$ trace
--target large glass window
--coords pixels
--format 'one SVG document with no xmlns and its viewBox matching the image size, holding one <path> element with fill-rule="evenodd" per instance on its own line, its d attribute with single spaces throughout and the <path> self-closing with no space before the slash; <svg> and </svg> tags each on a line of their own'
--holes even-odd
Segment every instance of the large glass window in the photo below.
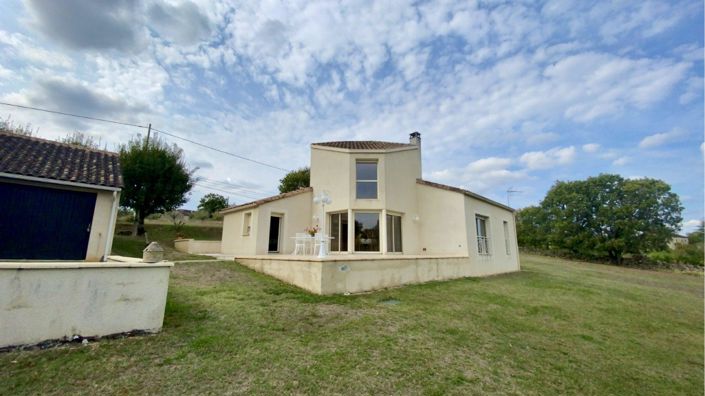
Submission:
<svg viewBox="0 0 705 396">
<path fill-rule="evenodd" d="M 476 215 L 476 227 L 477 235 L 478 253 L 482 255 L 489 255 L 490 253 L 489 247 L 490 247 L 488 232 L 488 218 L 480 215 Z"/>
<path fill-rule="evenodd" d="M 356 161 L 356 198 L 361 199 L 377 199 L 377 161 Z"/>
<path fill-rule="evenodd" d="M 386 215 L 387 227 L 387 252 L 402 252 L 402 239 L 401 220 L 401 216 L 393 215 Z"/>
<path fill-rule="evenodd" d="M 354 213 L 355 229 L 355 251 L 366 252 L 364 251 L 376 252 L 380 252 L 379 235 L 379 213 Z"/>
<path fill-rule="evenodd" d="M 347 252 L 348 248 L 348 217 L 347 213 L 335 213 L 330 215 L 330 233 L 333 238 L 330 242 L 330 252 Z"/>
</svg>

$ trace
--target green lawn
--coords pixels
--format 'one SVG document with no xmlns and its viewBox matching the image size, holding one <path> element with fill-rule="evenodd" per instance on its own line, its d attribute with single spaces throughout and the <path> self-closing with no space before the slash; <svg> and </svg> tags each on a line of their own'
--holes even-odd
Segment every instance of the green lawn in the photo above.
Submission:
<svg viewBox="0 0 705 396">
<path fill-rule="evenodd" d="M 431 283 L 362 295 L 324 297 L 314 296 L 233 263 L 222 262 L 179 264 L 173 269 L 163 332 L 157 335 L 108 340 L 41 351 L 0 353 L 0 393 L 13 394 L 260 394 L 277 395 L 300 394 L 397 394 L 402 395 L 535 394 L 652 395 L 703 394 L 703 276 L 647 271 L 565 261 L 537 256 L 522 256 L 522 272 L 486 278 Z"/>
<path fill-rule="evenodd" d="M 177 234 L 182 234 L 184 237 L 203 240 L 221 240 L 222 228 L 221 226 L 183 225 L 179 231 L 173 224 L 165 224 L 147 223 L 145 226 L 148 241 L 156 241 L 165 249 L 165 259 L 171 261 L 201 259 L 212 259 L 212 257 L 182 253 L 175 250 L 173 242 L 176 238 Z M 112 253 L 114 255 L 133 257 L 142 257 L 142 251 L 146 246 L 146 241 L 145 237 L 137 237 L 117 235 L 117 232 L 113 240 Z M 116 228 L 118 230 L 131 228 L 129 224 L 118 224 Z"/>
</svg>

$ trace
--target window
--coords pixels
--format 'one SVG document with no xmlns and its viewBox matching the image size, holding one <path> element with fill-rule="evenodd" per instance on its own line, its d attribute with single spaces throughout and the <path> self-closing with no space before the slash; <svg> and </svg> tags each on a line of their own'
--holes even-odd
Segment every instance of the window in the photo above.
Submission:
<svg viewBox="0 0 705 396">
<path fill-rule="evenodd" d="M 490 255 L 489 247 L 490 247 L 488 234 L 487 232 L 488 218 L 480 215 L 476 215 L 476 229 L 477 233 L 478 253 L 481 255 Z"/>
<path fill-rule="evenodd" d="M 356 199 L 377 199 L 377 161 L 356 161 Z"/>
<path fill-rule="evenodd" d="M 364 252 L 380 252 L 379 237 L 379 213 L 354 213 L 355 229 L 355 251 Z"/>
<path fill-rule="evenodd" d="M 330 252 L 347 252 L 348 248 L 348 217 L 347 213 L 335 213 L 330 215 L 330 235 L 334 238 L 330 240 Z"/>
<path fill-rule="evenodd" d="M 242 236 L 246 236 L 250 235 L 251 227 L 251 223 L 252 213 L 248 212 L 244 214 L 243 219 Z"/>
<path fill-rule="evenodd" d="M 401 220 L 401 216 L 393 215 L 386 215 L 387 227 L 387 252 L 402 252 L 402 239 Z"/>
<path fill-rule="evenodd" d="M 511 255 L 511 248 L 509 236 L 509 230 L 508 223 L 507 221 L 503 221 L 503 225 L 505 242 L 505 250 L 507 255 Z"/>
</svg>

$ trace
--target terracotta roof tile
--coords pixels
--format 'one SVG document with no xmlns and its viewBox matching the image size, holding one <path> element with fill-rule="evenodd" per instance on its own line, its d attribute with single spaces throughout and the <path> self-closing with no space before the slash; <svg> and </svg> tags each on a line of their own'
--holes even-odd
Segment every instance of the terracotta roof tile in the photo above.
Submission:
<svg viewBox="0 0 705 396">
<path fill-rule="evenodd" d="M 5 173 L 64 181 L 112 187 L 122 187 L 123 183 L 118 153 L 79 147 L 54 141 L 14 134 L 4 131 L 0 131 L 0 172 Z"/>
<path fill-rule="evenodd" d="M 275 201 L 297 195 L 308 192 L 313 191 L 313 187 L 305 187 L 297 190 L 273 196 L 250 202 L 242 204 L 231 206 L 220 211 L 220 213 L 227 213 L 247 208 L 254 208 L 266 203 Z"/>
<path fill-rule="evenodd" d="M 392 142 L 376 141 L 334 141 L 332 142 L 327 142 L 313 143 L 313 145 L 353 150 L 384 150 L 408 147 L 416 147 L 412 144 Z"/>
</svg>

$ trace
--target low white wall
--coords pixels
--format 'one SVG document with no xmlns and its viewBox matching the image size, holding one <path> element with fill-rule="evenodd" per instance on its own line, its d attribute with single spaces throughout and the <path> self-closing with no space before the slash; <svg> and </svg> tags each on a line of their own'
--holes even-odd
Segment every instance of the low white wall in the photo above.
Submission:
<svg viewBox="0 0 705 396">
<path fill-rule="evenodd" d="M 101 336 L 137 330 L 154 332 L 162 328 L 171 263 L 145 264 L 141 263 L 31 262 L 19 263 L 5 262 L 0 264 L 0 347 L 38 343 L 42 341 L 79 335 L 84 337 Z"/>
<path fill-rule="evenodd" d="M 261 256 L 251 258 L 239 257 L 234 259 L 239 263 L 252 269 L 258 272 L 264 273 L 287 283 L 289 283 L 316 294 L 322 294 L 321 287 L 321 262 L 304 259 L 299 260 L 295 259 L 285 260 L 274 258 L 261 258 Z"/>
<path fill-rule="evenodd" d="M 417 256 L 400 256 L 396 257 L 384 256 L 330 256 L 324 259 L 318 259 L 314 257 L 299 258 L 292 256 L 277 257 L 259 256 L 235 257 L 236 261 L 248 267 L 317 294 L 331 294 L 356 293 L 377 290 L 404 285 L 475 276 L 491 275 L 517 271 L 518 268 L 493 267 L 484 262 L 478 262 L 467 257 Z"/>
<path fill-rule="evenodd" d="M 221 241 L 196 240 L 194 239 L 180 239 L 174 241 L 174 245 L 176 250 L 182 252 L 192 254 L 200 254 L 217 253 L 221 253 Z"/>
</svg>

